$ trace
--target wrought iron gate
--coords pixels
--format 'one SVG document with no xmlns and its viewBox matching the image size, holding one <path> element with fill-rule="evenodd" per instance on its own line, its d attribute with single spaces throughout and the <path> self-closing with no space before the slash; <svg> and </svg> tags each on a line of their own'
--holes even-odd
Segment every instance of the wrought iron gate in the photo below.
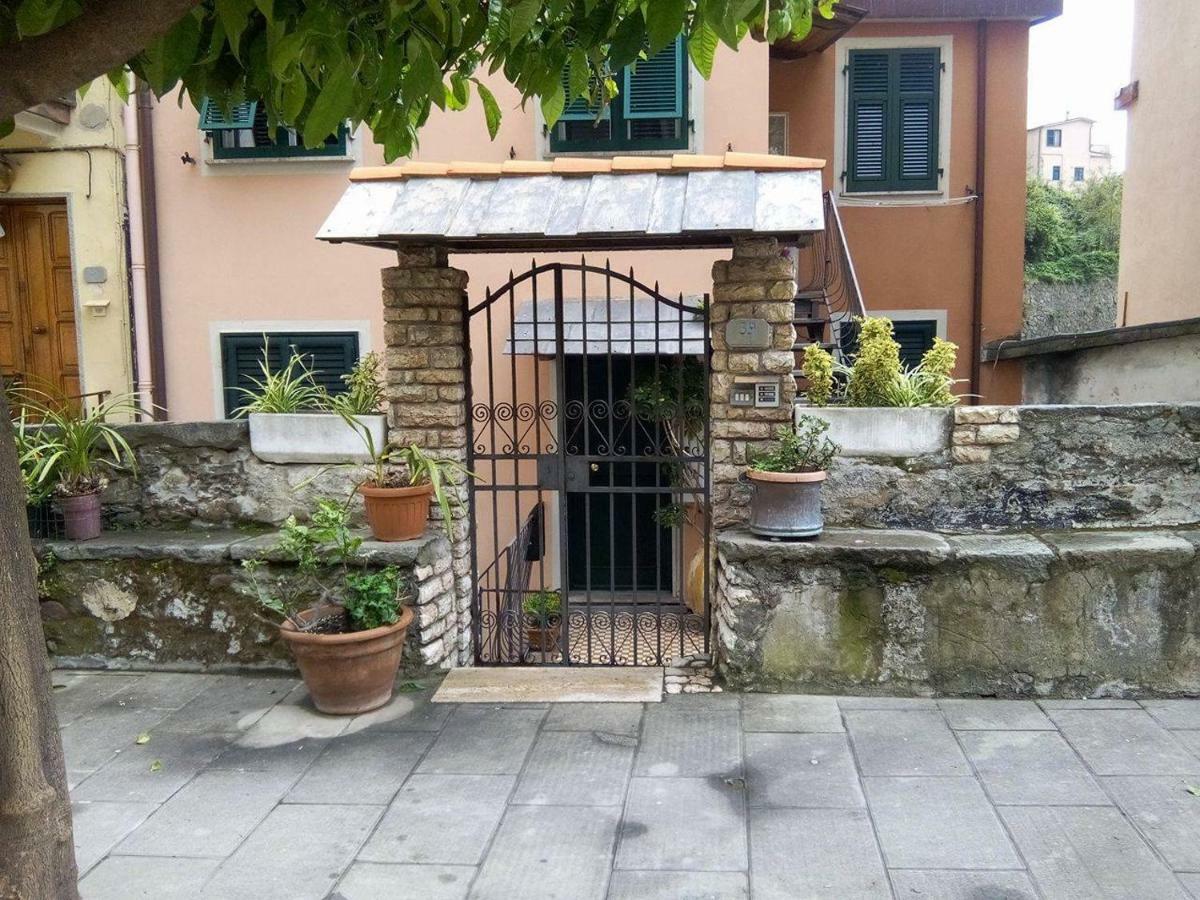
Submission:
<svg viewBox="0 0 1200 900">
<path fill-rule="evenodd" d="M 476 661 L 481 664 L 664 665 L 677 656 L 708 652 L 710 587 L 708 370 L 709 354 L 707 297 L 670 299 L 625 273 L 581 263 L 536 265 L 465 309 L 469 467 L 477 474 L 470 491 Z"/>
</svg>

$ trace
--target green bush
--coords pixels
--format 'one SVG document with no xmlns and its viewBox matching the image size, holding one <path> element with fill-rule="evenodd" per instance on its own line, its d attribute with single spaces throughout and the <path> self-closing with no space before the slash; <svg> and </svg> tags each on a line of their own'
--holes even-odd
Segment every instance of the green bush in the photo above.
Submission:
<svg viewBox="0 0 1200 900">
<path fill-rule="evenodd" d="M 827 406 L 833 396 L 835 364 L 833 356 L 818 343 L 814 342 L 805 348 L 802 371 L 808 383 L 806 394 L 810 404 L 817 407 Z"/>
<path fill-rule="evenodd" d="M 1025 237 L 1025 280 L 1049 283 L 1085 283 L 1117 274 L 1123 180 L 1118 173 L 1091 178 L 1081 189 L 1067 190 L 1032 179 L 1027 183 L 1027 203 Z"/>
<path fill-rule="evenodd" d="M 523 599 L 522 608 L 524 615 L 531 619 L 545 623 L 557 618 L 561 615 L 561 599 L 558 591 L 548 590 L 543 590 L 529 594 Z"/>
<path fill-rule="evenodd" d="M 751 461 L 750 468 L 757 471 L 777 473 L 798 473 L 823 471 L 842 449 L 825 435 L 829 427 L 827 422 L 814 416 L 800 415 L 794 427 L 779 426 L 776 433 L 777 443 L 771 450 L 757 456 Z"/>
<path fill-rule="evenodd" d="M 846 388 L 846 403 L 851 406 L 872 407 L 893 405 L 888 399 L 889 392 L 902 372 L 899 352 L 900 346 L 893 337 L 894 330 L 891 320 L 884 317 L 864 317 L 855 319 L 859 327 L 859 348 L 849 372 Z"/>
</svg>

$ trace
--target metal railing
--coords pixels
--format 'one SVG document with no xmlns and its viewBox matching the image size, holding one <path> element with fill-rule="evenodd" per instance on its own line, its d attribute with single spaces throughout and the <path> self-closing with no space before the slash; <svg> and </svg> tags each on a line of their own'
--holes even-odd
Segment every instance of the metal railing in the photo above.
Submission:
<svg viewBox="0 0 1200 900">
<path fill-rule="evenodd" d="M 850 320 L 853 316 L 866 316 L 866 310 L 860 286 L 849 250 L 838 208 L 832 192 L 825 192 L 823 200 L 825 228 L 814 235 L 807 260 L 801 260 L 801 268 L 807 262 L 807 280 L 800 281 L 799 296 L 823 300 L 831 329 L 830 339 L 835 336 L 832 332 L 833 323 Z"/>
</svg>

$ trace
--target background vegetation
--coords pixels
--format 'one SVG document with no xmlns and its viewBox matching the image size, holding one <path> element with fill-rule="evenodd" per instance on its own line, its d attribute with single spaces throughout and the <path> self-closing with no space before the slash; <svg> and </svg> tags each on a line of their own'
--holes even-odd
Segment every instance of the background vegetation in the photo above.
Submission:
<svg viewBox="0 0 1200 900">
<path fill-rule="evenodd" d="M 1068 190 L 1031 179 L 1027 185 L 1027 209 L 1025 239 L 1025 272 L 1027 281 L 1061 284 L 1079 284 L 1117 274 L 1123 180 L 1121 174 L 1109 174 L 1091 179 L 1080 189 Z"/>
</svg>

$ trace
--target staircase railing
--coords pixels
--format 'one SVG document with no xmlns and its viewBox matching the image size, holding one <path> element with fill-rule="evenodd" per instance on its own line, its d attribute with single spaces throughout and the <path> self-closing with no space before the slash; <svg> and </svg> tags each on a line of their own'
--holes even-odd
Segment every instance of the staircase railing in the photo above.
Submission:
<svg viewBox="0 0 1200 900">
<path fill-rule="evenodd" d="M 838 207 L 833 194 L 830 190 L 823 197 L 825 229 L 814 236 L 813 251 L 814 266 L 809 283 L 800 287 L 801 292 L 813 292 L 820 291 L 823 295 L 831 323 L 848 320 L 855 316 L 866 316 L 866 311 L 861 289 L 849 250 Z"/>
</svg>

